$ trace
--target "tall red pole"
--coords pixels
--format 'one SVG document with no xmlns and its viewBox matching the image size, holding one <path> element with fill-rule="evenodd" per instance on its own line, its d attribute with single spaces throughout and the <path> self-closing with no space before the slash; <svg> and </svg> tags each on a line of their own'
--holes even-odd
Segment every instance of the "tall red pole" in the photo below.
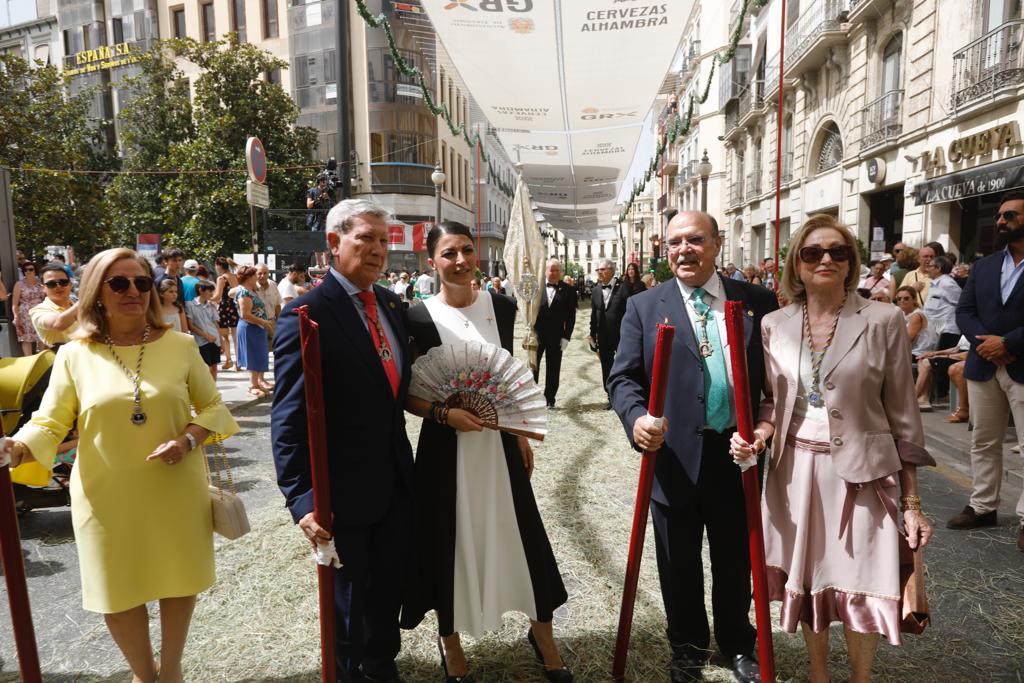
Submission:
<svg viewBox="0 0 1024 683">
<path fill-rule="evenodd" d="M 304 383 L 307 417 L 308 443 L 311 465 L 314 505 L 314 516 L 317 524 L 333 535 L 332 526 L 333 520 L 327 458 L 327 449 L 322 379 L 322 368 L 318 324 L 309 317 L 308 305 L 296 309 L 299 317 L 301 354 L 304 372 Z M 317 564 L 319 601 L 322 671 L 322 683 L 336 683 L 336 632 L 334 578 L 335 567 Z"/>
<path fill-rule="evenodd" d="M 0 550 L 6 583 L 21 680 L 25 683 L 41 683 L 42 679 L 30 605 L 18 523 L 9 466 L 0 467 Z M 3 427 L 0 423 L 0 437 L 3 437 Z"/>
<path fill-rule="evenodd" d="M 657 451 L 644 451 L 642 459 L 627 562 L 626 575 L 615 649 L 612 674 L 615 681 L 620 682 L 624 680 L 625 669 L 638 581 L 657 457 Z M 652 370 L 652 381 L 648 406 L 648 413 L 655 418 L 662 418 L 667 385 L 667 379 L 675 328 L 666 324 L 659 324 Z"/>
<path fill-rule="evenodd" d="M 742 475 L 751 567 L 753 580 L 758 652 L 762 682 L 775 683 L 775 669 L 765 555 L 759 490 L 758 467 L 749 467 Z M 741 301 L 726 301 L 727 338 L 730 348 L 738 433 L 747 442 L 753 442 L 753 423 L 744 331 L 744 309 Z"/>
<path fill-rule="evenodd" d="M 774 243 L 774 261 L 777 269 L 773 279 L 776 289 L 778 288 L 778 271 L 781 265 L 779 261 L 781 225 L 781 194 L 782 172 L 782 146 L 784 111 L 784 80 L 786 21 L 786 0 L 781 0 L 780 40 L 779 57 L 779 86 L 777 110 L 777 148 L 776 171 Z"/>
</svg>

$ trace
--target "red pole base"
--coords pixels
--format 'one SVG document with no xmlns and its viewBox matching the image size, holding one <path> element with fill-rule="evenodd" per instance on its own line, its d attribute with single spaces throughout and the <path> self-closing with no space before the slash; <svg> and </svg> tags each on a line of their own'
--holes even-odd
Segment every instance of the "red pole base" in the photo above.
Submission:
<svg viewBox="0 0 1024 683">
<path fill-rule="evenodd" d="M 42 683 L 41 673 L 28 593 L 26 577 L 21 548 L 20 533 L 17 520 L 15 504 L 9 466 L 0 467 L 0 546 L 13 627 L 20 672 L 23 683 Z"/>
</svg>

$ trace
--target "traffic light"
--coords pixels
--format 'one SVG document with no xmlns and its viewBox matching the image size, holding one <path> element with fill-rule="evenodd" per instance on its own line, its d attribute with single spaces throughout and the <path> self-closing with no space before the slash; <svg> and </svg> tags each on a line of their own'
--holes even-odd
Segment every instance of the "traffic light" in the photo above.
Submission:
<svg viewBox="0 0 1024 683">
<path fill-rule="evenodd" d="M 651 263 L 651 269 L 653 270 L 656 266 L 660 257 L 660 253 L 661 241 L 660 237 L 656 236 L 652 238 Z"/>
</svg>

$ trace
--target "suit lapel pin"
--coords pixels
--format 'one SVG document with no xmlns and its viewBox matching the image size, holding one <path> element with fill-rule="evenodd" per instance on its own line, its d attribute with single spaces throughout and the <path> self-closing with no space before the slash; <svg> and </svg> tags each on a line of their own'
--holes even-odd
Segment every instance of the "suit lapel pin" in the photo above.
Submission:
<svg viewBox="0 0 1024 683">
<path fill-rule="evenodd" d="M 752 311 L 748 310 L 746 313 L 748 317 L 753 317 L 753 315 L 754 315 Z"/>
<path fill-rule="evenodd" d="M 395 305 L 394 302 L 389 302 L 389 306 L 391 309 L 395 309 Z"/>
</svg>

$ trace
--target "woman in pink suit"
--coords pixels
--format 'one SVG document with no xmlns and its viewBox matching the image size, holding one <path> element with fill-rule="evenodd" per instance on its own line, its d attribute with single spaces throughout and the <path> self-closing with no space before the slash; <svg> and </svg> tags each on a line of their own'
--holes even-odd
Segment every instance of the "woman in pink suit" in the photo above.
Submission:
<svg viewBox="0 0 1024 683">
<path fill-rule="evenodd" d="M 828 681 L 828 629 L 830 622 L 842 621 L 855 683 L 868 682 L 880 634 L 898 646 L 902 611 L 899 569 L 900 534 L 905 534 L 911 549 L 926 546 L 932 532 L 917 494 L 916 466 L 935 464 L 925 449 L 922 425 L 914 394 L 909 345 L 902 313 L 892 305 L 866 300 L 856 295 L 859 259 L 853 234 L 829 215 L 812 216 L 792 239 L 780 285 L 793 303 L 763 318 L 762 329 L 769 396 L 763 402 L 753 445 L 734 435 L 730 450 L 741 468 L 750 465 L 767 440 L 773 438 L 763 500 L 766 555 L 771 600 L 782 602 L 781 627 L 791 633 L 801 624 L 810 659 L 810 680 L 815 683 Z"/>
</svg>

